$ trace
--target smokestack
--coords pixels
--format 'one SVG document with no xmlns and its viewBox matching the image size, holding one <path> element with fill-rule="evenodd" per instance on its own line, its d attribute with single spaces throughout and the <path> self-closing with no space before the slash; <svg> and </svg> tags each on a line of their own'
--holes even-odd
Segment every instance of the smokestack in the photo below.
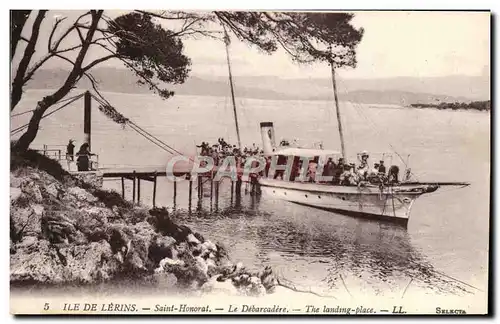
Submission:
<svg viewBox="0 0 500 324">
<path fill-rule="evenodd" d="M 272 122 L 261 122 L 260 124 L 262 141 L 264 154 L 269 154 L 273 152 L 276 147 L 275 138 L 274 128 Z"/>
</svg>

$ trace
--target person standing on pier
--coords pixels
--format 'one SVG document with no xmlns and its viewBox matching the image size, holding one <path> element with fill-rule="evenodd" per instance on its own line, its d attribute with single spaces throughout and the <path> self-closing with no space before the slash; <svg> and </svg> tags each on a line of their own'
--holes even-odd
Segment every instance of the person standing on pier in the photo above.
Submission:
<svg viewBox="0 0 500 324">
<path fill-rule="evenodd" d="M 89 148 L 89 144 L 87 143 L 83 143 L 85 144 L 82 144 L 79 150 L 76 155 L 78 156 L 77 161 L 78 172 L 79 171 L 88 171 L 91 169 L 90 166 L 90 156 L 95 154 L 90 153 Z"/>
<path fill-rule="evenodd" d="M 70 139 L 68 144 L 67 145 L 67 150 L 66 154 L 67 160 L 74 161 L 74 151 L 75 145 L 73 144 L 74 142 L 74 140 Z"/>
</svg>

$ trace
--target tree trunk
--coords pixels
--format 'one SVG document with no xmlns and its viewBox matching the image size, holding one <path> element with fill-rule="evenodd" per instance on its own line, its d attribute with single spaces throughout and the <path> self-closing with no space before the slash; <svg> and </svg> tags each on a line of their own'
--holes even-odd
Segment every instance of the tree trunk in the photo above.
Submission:
<svg viewBox="0 0 500 324">
<path fill-rule="evenodd" d="M 21 34 L 25 24 L 30 14 L 31 10 L 11 10 L 11 43 L 10 60 L 14 57 L 17 46 L 21 38 Z"/>
<path fill-rule="evenodd" d="M 27 70 L 32 57 L 35 51 L 36 44 L 37 42 L 41 24 L 46 14 L 47 10 L 40 10 L 33 24 L 31 36 L 24 52 L 23 58 L 21 60 L 18 66 L 15 77 L 12 83 L 11 98 L 11 105 L 10 109 L 13 110 L 20 100 L 21 100 L 25 74 Z"/>
<path fill-rule="evenodd" d="M 47 110 L 49 108 L 67 95 L 84 72 L 82 68 L 82 64 L 85 57 L 90 46 L 98 24 L 103 12 L 104 11 L 100 10 L 92 13 L 92 22 L 86 35 L 84 43 L 75 61 L 75 63 L 64 84 L 55 92 L 51 95 L 44 97 L 42 101 L 39 102 L 30 120 L 27 131 L 23 134 L 15 144 L 13 150 L 22 153 L 26 151 L 36 136 L 38 131 L 40 122 L 44 114 Z"/>
<path fill-rule="evenodd" d="M 39 128 L 40 122 L 46 109 L 52 105 L 48 102 L 45 101 L 47 97 L 38 103 L 37 107 L 34 111 L 29 123 L 28 129 L 19 139 L 14 145 L 13 150 L 17 152 L 26 152 L 36 136 Z"/>
</svg>

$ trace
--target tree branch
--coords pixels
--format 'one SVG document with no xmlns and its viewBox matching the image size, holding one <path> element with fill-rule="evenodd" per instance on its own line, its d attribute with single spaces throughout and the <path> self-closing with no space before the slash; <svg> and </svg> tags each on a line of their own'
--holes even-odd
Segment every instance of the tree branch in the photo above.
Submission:
<svg viewBox="0 0 500 324">
<path fill-rule="evenodd" d="M 26 38 L 22 37 L 21 34 L 26 22 L 29 17 L 31 10 L 11 10 L 10 24 L 11 39 L 10 56 L 11 62 L 15 54 L 17 46 L 20 40 L 26 40 Z"/>
<path fill-rule="evenodd" d="M 52 47 L 52 51 L 56 51 L 59 47 L 62 42 L 73 30 L 77 29 L 78 24 L 79 26 L 79 21 L 83 18 L 87 16 L 92 13 L 89 11 L 79 16 L 73 24 L 61 35 L 55 43 L 53 49 Z M 50 43 L 49 46 L 51 45 Z"/>
<path fill-rule="evenodd" d="M 48 42 L 47 45 L 47 49 L 49 53 L 53 51 L 52 50 L 51 46 L 53 37 L 60 23 L 64 21 L 66 18 L 65 16 L 64 18 L 58 19 L 56 21 L 49 36 Z"/>
<path fill-rule="evenodd" d="M 106 56 L 105 56 L 99 59 L 97 59 L 90 63 L 85 67 L 84 66 L 83 71 L 87 71 L 96 65 L 106 61 L 112 58 L 117 58 L 120 56 L 117 54 L 111 54 Z"/>
<path fill-rule="evenodd" d="M 21 60 L 18 66 L 15 77 L 12 84 L 11 97 L 11 105 L 10 109 L 13 110 L 20 100 L 22 96 L 22 89 L 24 84 L 23 82 L 25 74 L 27 70 L 32 57 L 35 51 L 36 44 L 37 42 L 41 24 L 46 15 L 47 10 L 40 10 L 37 15 L 33 24 L 32 29 L 32 33 Z"/>
</svg>

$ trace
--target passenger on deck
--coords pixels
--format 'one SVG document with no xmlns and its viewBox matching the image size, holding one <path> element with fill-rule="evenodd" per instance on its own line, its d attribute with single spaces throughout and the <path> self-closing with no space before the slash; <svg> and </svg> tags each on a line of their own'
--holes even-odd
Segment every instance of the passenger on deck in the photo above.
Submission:
<svg viewBox="0 0 500 324">
<path fill-rule="evenodd" d="M 341 176 L 344 171 L 344 165 L 345 167 L 344 160 L 341 156 L 341 158 L 339 158 L 338 163 L 335 165 L 334 170 L 334 175 L 333 184 L 340 184 L 341 181 L 340 180 Z"/>
<path fill-rule="evenodd" d="M 356 172 L 359 178 L 363 179 L 364 181 L 367 177 L 369 172 L 369 168 L 368 164 L 364 161 L 361 161 L 360 165 L 357 167 L 357 171 Z"/>
<path fill-rule="evenodd" d="M 349 166 L 350 166 L 351 180 L 352 180 L 351 183 L 352 184 L 356 185 L 359 181 L 363 179 L 355 172 L 356 168 L 355 164 L 354 163 L 350 163 Z"/>
<path fill-rule="evenodd" d="M 384 161 L 382 160 L 380 160 L 380 163 L 378 171 L 380 174 L 385 175 L 386 171 L 386 166 L 385 168 Z"/>
<path fill-rule="evenodd" d="M 399 181 L 399 167 L 395 165 L 394 165 L 389 168 L 389 169 L 387 177 L 387 182 L 391 184 L 398 183 Z"/>
<path fill-rule="evenodd" d="M 317 168 L 318 162 L 317 164 L 318 158 L 315 158 L 315 159 L 309 162 L 308 168 L 308 172 L 307 176 L 308 182 L 316 182 L 316 174 Z"/>
<path fill-rule="evenodd" d="M 370 172 L 367 179 L 369 183 L 375 184 L 375 183 L 377 184 L 381 182 L 381 178 L 379 175 L 379 170 L 378 172 L 379 164 L 375 162 L 374 167 Z"/>
<path fill-rule="evenodd" d="M 368 160 L 369 156 L 367 152 L 365 151 L 364 150 L 361 154 L 361 160 L 360 164 L 357 168 L 357 173 L 360 179 L 366 180 L 369 174 L 370 168 L 369 170 L 369 165 Z"/>
<path fill-rule="evenodd" d="M 324 165 L 323 176 L 327 177 L 334 177 L 335 173 L 335 165 L 333 162 L 332 158 L 329 158 L 325 166 Z M 332 178 L 331 182 L 333 182 L 333 178 Z"/>
<path fill-rule="evenodd" d="M 342 174 L 340 176 L 340 185 L 346 185 L 344 186 L 352 185 L 356 185 L 355 176 L 354 172 L 353 171 L 353 167 L 350 165 L 346 165 L 348 164 L 344 165 L 344 170 Z"/>
<path fill-rule="evenodd" d="M 298 178 L 300 170 L 300 161 L 298 157 L 294 157 L 294 160 L 292 164 L 292 167 L 290 175 L 290 181 L 294 181 Z"/>
<path fill-rule="evenodd" d="M 201 145 L 198 145 L 195 147 L 200 148 L 201 148 L 201 153 L 199 153 L 203 156 L 208 155 L 208 152 L 209 148 L 208 143 L 202 142 Z"/>
<path fill-rule="evenodd" d="M 271 164 L 271 157 L 268 156 L 264 159 L 266 159 L 266 163 L 264 171 L 266 173 L 264 173 L 266 177 L 269 177 L 269 172 Z"/>
</svg>

